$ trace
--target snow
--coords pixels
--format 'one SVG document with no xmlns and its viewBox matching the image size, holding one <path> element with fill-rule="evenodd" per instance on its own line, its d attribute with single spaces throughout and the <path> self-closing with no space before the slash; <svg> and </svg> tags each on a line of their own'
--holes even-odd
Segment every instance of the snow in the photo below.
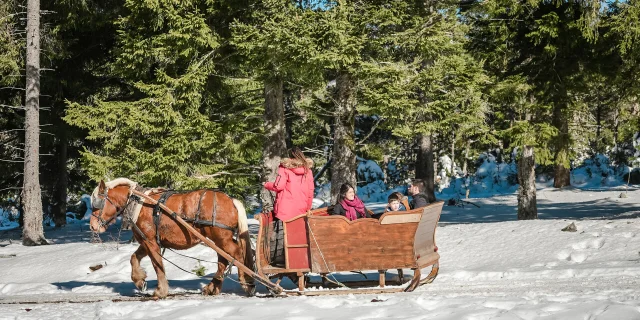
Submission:
<svg viewBox="0 0 640 320">
<path fill-rule="evenodd" d="M 477 168 L 475 174 L 464 177 L 459 167 L 455 164 L 455 179 L 451 179 L 450 175 L 451 161 L 449 157 L 445 155 L 440 158 L 440 163 L 447 166 L 443 167 L 439 173 L 437 197 L 445 199 L 451 198 L 466 194 L 466 190 L 469 189 L 470 197 L 490 197 L 499 194 L 508 194 L 517 191 L 517 167 L 515 162 L 499 162 L 495 155 L 491 153 L 481 153 L 477 160 Z"/>
<path fill-rule="evenodd" d="M 200 318 L 251 319 L 579 319 L 640 319 L 640 220 L 640 189 L 628 189 L 627 198 L 618 198 L 625 188 L 586 189 L 573 187 L 564 189 L 541 188 L 538 193 L 540 220 L 515 221 L 517 202 L 514 194 L 468 199 L 479 207 L 467 204 L 463 207 L 445 206 L 436 237 L 441 256 L 439 277 L 433 282 L 410 293 L 275 298 L 267 297 L 265 287 L 258 286 L 259 297 L 246 298 L 237 283 L 226 279 L 221 297 L 205 297 L 192 295 L 161 301 L 136 302 L 132 301 L 115 302 L 111 299 L 134 294 L 134 287 L 130 280 L 129 258 L 138 245 L 126 243 L 132 232 L 123 231 L 118 242 L 118 228 L 113 226 L 97 243 L 90 243 L 92 236 L 85 221 L 55 230 L 46 226 L 47 237 L 55 243 L 49 246 L 27 247 L 18 244 L 17 235 L 8 231 L 0 232 L 0 319 L 125 319 L 193 319 Z M 215 269 L 215 257 L 210 248 L 200 245 L 180 253 L 201 258 L 208 277 L 199 278 L 165 263 L 172 293 L 195 292 L 209 281 Z M 165 257 L 185 269 L 194 269 L 199 263 L 167 251 Z M 149 293 L 156 287 L 155 274 L 146 257 L 141 264 L 148 274 Z M 561 232 L 571 221 L 577 225 L 577 232 Z M 347 273 L 338 275 L 339 279 L 360 279 L 360 275 Z M 86 303 L 44 303 L 59 300 L 90 301 Z M 285 279 L 281 285 L 293 290 L 296 285 Z M 386 277 L 390 283 L 397 275 L 390 269 Z M 103 268 L 91 273 L 89 266 L 103 264 Z M 250 220 L 252 232 L 256 230 L 255 220 Z M 231 278 L 236 279 L 235 268 Z"/>
<path fill-rule="evenodd" d="M 17 217 L 17 209 L 16 211 L 14 207 L 10 210 L 0 208 L 0 231 L 13 229 L 19 227 L 19 223 L 16 221 Z"/>
</svg>

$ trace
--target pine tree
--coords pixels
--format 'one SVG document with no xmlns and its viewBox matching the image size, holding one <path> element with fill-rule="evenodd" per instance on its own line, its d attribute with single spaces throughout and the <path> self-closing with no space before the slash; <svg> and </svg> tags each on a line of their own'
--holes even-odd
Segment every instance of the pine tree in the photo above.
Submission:
<svg viewBox="0 0 640 320">
<path fill-rule="evenodd" d="M 365 36 L 361 23 L 367 14 L 361 3 L 345 1 L 327 2 L 328 10 L 320 11 L 318 15 L 315 38 L 320 52 L 318 59 L 325 69 L 325 73 L 329 76 L 330 83 L 336 83 L 329 95 L 334 104 L 332 131 L 333 142 L 331 176 L 331 203 L 336 201 L 341 184 L 347 183 L 356 186 L 356 178 L 355 174 L 356 164 L 355 121 L 357 101 L 356 83 L 358 79 L 356 73 L 362 60 L 362 48 Z"/>
<path fill-rule="evenodd" d="M 5 1 L 0 4 L 0 88 L 4 88 L 0 92 L 0 171 L 5 173 L 0 176 L 0 199 L 15 198 L 21 188 L 22 183 L 23 159 L 23 138 L 24 118 L 21 104 L 23 91 L 16 89 L 24 86 L 22 71 L 19 69 L 24 69 L 24 60 L 21 55 L 21 51 L 24 44 L 19 37 L 21 31 L 20 18 L 26 17 L 15 1 Z"/>
<path fill-rule="evenodd" d="M 70 124 L 89 130 L 87 139 L 102 143 L 100 148 L 88 149 L 83 152 L 83 161 L 90 177 L 96 179 L 126 176 L 146 185 L 186 188 L 206 186 L 225 186 L 233 189 L 241 187 L 254 179 L 259 146 L 259 133 L 252 130 L 259 123 L 255 109 L 246 107 L 246 102 L 253 104 L 252 97 L 240 97 L 234 104 L 229 97 L 234 92 L 250 92 L 257 89 L 255 82 L 230 77 L 220 81 L 215 66 L 226 57 L 219 56 L 220 38 L 209 23 L 215 15 L 207 1 L 145 1 L 125 3 L 127 13 L 117 21 L 118 35 L 114 60 L 104 72 L 118 80 L 115 85 L 94 96 L 94 103 L 87 105 L 72 103 L 65 118 Z"/>
<path fill-rule="evenodd" d="M 243 69 L 247 75 L 256 81 L 262 82 L 264 95 L 264 129 L 262 181 L 274 181 L 282 156 L 287 157 L 287 127 L 285 121 L 285 113 L 284 96 L 285 82 L 297 84 L 304 87 L 313 87 L 321 77 L 318 66 L 313 63 L 316 55 L 315 48 L 311 35 L 314 13 L 308 9 L 295 4 L 289 0 L 268 0 L 257 3 L 247 23 L 236 23 L 232 25 L 233 36 L 232 41 L 238 53 L 244 57 Z M 271 210 L 273 197 L 267 189 L 261 189 L 261 198 L 264 210 Z"/>
<path fill-rule="evenodd" d="M 599 11 L 596 2 L 564 1 L 553 2 L 539 1 L 523 3 L 498 0 L 484 2 L 473 7 L 466 15 L 468 23 L 472 26 L 471 37 L 473 50 L 486 60 L 488 68 L 499 81 L 509 77 L 518 77 L 526 84 L 532 86 L 533 93 L 531 97 L 542 109 L 550 107 L 552 112 L 547 114 L 547 119 L 537 119 L 555 126 L 557 134 L 550 145 L 554 153 L 555 178 L 554 185 L 559 188 L 570 184 L 569 170 L 574 140 L 569 127 L 578 107 L 575 98 L 585 82 L 581 80 L 584 63 L 590 60 L 592 51 L 589 42 L 595 35 L 592 26 L 598 18 L 592 14 Z M 501 115 L 512 118 L 511 123 L 516 120 L 511 113 Z"/>
<path fill-rule="evenodd" d="M 387 67 L 381 68 L 386 76 L 382 82 L 370 85 L 371 90 L 379 93 L 369 95 L 385 103 L 374 104 L 374 110 L 388 119 L 387 126 L 393 128 L 394 135 L 417 141 L 415 170 L 416 177 L 424 179 L 427 183 L 427 192 L 431 201 L 435 201 L 434 186 L 434 151 L 437 147 L 433 139 L 434 135 L 439 134 L 443 137 L 451 137 L 446 141 L 452 152 L 451 157 L 455 158 L 455 146 L 486 132 L 485 118 L 486 106 L 483 96 L 482 89 L 488 80 L 479 62 L 467 52 L 464 46 L 467 41 L 465 36 L 466 28 L 458 19 L 456 7 L 447 3 L 429 2 L 406 3 L 398 1 L 388 6 L 391 19 L 383 20 L 375 41 L 380 43 L 377 52 L 377 56 L 387 57 Z"/>
</svg>

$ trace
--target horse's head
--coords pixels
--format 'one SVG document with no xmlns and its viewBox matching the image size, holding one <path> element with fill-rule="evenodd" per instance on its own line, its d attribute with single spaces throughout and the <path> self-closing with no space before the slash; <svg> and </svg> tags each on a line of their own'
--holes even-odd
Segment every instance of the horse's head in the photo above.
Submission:
<svg viewBox="0 0 640 320">
<path fill-rule="evenodd" d="M 94 190 L 91 197 L 92 215 L 90 221 L 90 227 L 92 231 L 100 233 L 105 231 L 107 227 L 115 222 L 117 217 L 122 213 L 129 203 L 131 193 L 138 184 L 126 178 L 120 178 L 106 183 L 101 180 L 98 186 Z"/>
</svg>

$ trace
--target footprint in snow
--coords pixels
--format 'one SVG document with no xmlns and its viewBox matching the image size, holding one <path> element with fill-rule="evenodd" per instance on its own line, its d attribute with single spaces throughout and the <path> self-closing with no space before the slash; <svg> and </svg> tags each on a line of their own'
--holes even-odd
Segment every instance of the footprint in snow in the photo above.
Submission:
<svg viewBox="0 0 640 320">
<path fill-rule="evenodd" d="M 574 252 L 567 250 L 563 250 L 557 253 L 557 259 L 567 261 L 579 263 L 583 262 L 588 258 L 588 254 L 584 252 Z"/>
<path fill-rule="evenodd" d="M 600 249 L 605 243 L 605 240 L 602 238 L 596 238 L 598 239 L 587 240 L 573 244 L 572 247 L 575 250 L 596 249 Z"/>
</svg>

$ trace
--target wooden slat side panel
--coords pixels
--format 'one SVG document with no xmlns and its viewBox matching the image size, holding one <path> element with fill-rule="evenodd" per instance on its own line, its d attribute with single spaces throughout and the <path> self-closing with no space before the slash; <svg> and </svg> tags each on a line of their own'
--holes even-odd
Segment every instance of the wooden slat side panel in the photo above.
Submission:
<svg viewBox="0 0 640 320">
<path fill-rule="evenodd" d="M 423 257 L 431 256 L 435 251 L 435 231 L 440 217 L 444 202 L 440 201 L 423 208 L 423 214 L 417 230 L 415 234 L 415 257 L 420 265 L 420 261 L 424 261 Z"/>
<path fill-rule="evenodd" d="M 288 248 L 288 268 L 293 269 L 309 269 L 310 265 L 309 260 L 309 248 Z"/>
<path fill-rule="evenodd" d="M 287 268 L 292 269 L 306 269 L 310 268 L 309 251 L 308 247 L 301 247 L 301 245 L 308 245 L 308 237 L 306 223 L 306 217 L 302 216 L 299 218 L 285 222 L 285 244 L 286 248 Z"/>
<path fill-rule="evenodd" d="M 416 266 L 413 249 L 414 234 L 419 224 L 410 223 L 381 225 L 377 219 L 360 219 L 356 221 L 349 221 L 341 216 L 331 216 L 327 217 L 311 216 L 309 220 L 310 228 L 309 233 L 311 250 L 312 272 L 320 273 L 341 271 L 364 270 L 373 270 L 407 268 Z"/>
<path fill-rule="evenodd" d="M 286 226 L 287 234 L 286 233 L 287 240 L 287 244 L 289 245 L 304 244 L 308 244 L 308 238 L 306 224 L 306 217 L 302 217 L 291 221 L 286 222 Z"/>
</svg>

